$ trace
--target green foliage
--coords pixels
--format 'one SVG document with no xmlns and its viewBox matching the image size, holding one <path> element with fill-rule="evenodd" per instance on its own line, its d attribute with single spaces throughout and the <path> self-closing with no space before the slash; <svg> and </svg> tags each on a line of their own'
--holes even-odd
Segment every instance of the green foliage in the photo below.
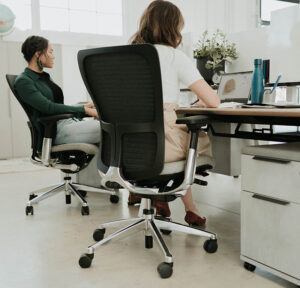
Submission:
<svg viewBox="0 0 300 288">
<path fill-rule="evenodd" d="M 194 57 L 196 59 L 205 57 L 210 56 L 212 60 L 208 60 L 205 66 L 207 70 L 208 69 L 212 69 L 214 70 L 219 67 L 222 66 L 222 62 L 226 61 L 229 62 L 238 58 L 238 54 L 236 50 L 236 44 L 234 43 L 230 44 L 226 38 L 226 34 L 219 29 L 217 29 L 210 39 L 208 36 L 208 30 L 204 31 L 200 40 L 198 41 L 196 49 L 193 51 Z"/>
</svg>

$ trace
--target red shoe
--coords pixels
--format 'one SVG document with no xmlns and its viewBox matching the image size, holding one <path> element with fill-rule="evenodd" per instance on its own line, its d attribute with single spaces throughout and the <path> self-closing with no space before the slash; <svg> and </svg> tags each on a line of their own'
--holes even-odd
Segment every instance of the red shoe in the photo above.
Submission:
<svg viewBox="0 0 300 288">
<path fill-rule="evenodd" d="M 205 224 L 206 222 L 206 218 L 204 217 L 199 216 L 196 214 L 190 211 L 188 211 L 186 212 L 185 221 L 191 226 L 201 226 Z"/>
<path fill-rule="evenodd" d="M 136 204 L 140 204 L 141 202 L 141 198 L 136 196 L 132 193 L 130 191 L 128 199 L 128 205 L 131 206 L 135 205 Z"/>
<path fill-rule="evenodd" d="M 169 217 L 171 216 L 171 212 L 169 208 L 168 202 L 163 202 L 155 200 L 153 201 L 153 205 L 156 209 L 156 216 Z"/>
</svg>

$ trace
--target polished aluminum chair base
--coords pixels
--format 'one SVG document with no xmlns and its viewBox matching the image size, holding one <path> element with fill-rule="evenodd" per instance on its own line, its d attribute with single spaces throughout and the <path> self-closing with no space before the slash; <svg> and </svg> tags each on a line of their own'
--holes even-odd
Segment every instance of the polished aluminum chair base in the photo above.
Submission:
<svg viewBox="0 0 300 288">
<path fill-rule="evenodd" d="M 82 268 L 89 268 L 94 257 L 94 250 L 111 240 L 137 232 L 144 230 L 145 234 L 145 248 L 153 248 L 153 235 L 164 256 L 164 261 L 158 265 L 157 270 L 162 278 L 167 278 L 172 275 L 173 267 L 173 258 L 164 241 L 159 230 L 160 229 L 163 234 L 169 234 L 173 231 L 183 232 L 191 235 L 202 236 L 211 238 L 204 243 L 204 249 L 209 253 L 214 253 L 217 249 L 217 235 L 207 231 L 170 221 L 166 219 L 154 216 L 154 210 L 151 206 L 151 199 L 143 199 L 144 201 L 143 213 L 141 217 L 119 220 L 102 224 L 99 228 L 95 230 L 93 236 L 94 240 L 98 242 L 88 247 L 87 252 L 80 257 L 79 264 Z M 106 228 L 113 227 L 117 227 L 125 223 L 126 226 L 109 235 L 104 238 Z"/>
<path fill-rule="evenodd" d="M 110 194 L 110 201 L 113 203 L 117 203 L 119 199 L 117 193 L 103 189 L 93 187 L 76 183 L 72 183 L 72 180 L 69 174 L 65 174 L 63 183 L 38 190 L 30 193 L 29 200 L 26 207 L 26 215 L 33 214 L 34 212 L 32 204 L 34 204 L 53 196 L 61 192 L 65 192 L 66 198 L 66 204 L 71 204 L 71 194 L 82 204 L 81 211 L 81 215 L 89 215 L 89 207 L 87 202 L 84 197 L 86 196 L 86 191 L 92 192 L 96 192 Z"/>
</svg>

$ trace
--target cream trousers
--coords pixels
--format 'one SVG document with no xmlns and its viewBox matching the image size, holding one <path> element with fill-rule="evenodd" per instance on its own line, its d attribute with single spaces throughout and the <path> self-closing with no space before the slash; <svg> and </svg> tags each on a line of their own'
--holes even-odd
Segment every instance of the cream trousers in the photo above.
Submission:
<svg viewBox="0 0 300 288">
<path fill-rule="evenodd" d="M 165 140 L 165 162 L 172 162 L 181 160 L 185 159 L 188 152 L 190 141 L 190 134 L 186 125 L 182 124 L 176 124 L 177 115 L 175 111 L 178 107 L 178 105 L 174 103 L 164 103 L 164 118 Z M 205 132 L 201 131 L 199 134 L 198 143 L 197 149 L 198 155 L 205 155 L 210 156 L 212 155 L 210 142 L 209 138 Z"/>
</svg>

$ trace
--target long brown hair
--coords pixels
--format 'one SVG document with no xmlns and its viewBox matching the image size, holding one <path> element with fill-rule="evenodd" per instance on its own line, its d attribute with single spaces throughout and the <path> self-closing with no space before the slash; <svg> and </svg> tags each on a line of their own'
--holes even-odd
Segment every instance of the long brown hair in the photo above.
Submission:
<svg viewBox="0 0 300 288">
<path fill-rule="evenodd" d="M 180 11 L 177 6 L 172 3 L 168 1 L 159 0 L 155 0 L 150 4 L 144 12 L 141 18 L 138 31 L 131 37 L 130 42 L 133 44 L 141 44 L 145 43 L 156 44 L 162 44 L 170 46 L 176 48 L 181 44 L 182 38 L 181 31 L 184 25 L 184 20 L 182 15 Z"/>
</svg>

